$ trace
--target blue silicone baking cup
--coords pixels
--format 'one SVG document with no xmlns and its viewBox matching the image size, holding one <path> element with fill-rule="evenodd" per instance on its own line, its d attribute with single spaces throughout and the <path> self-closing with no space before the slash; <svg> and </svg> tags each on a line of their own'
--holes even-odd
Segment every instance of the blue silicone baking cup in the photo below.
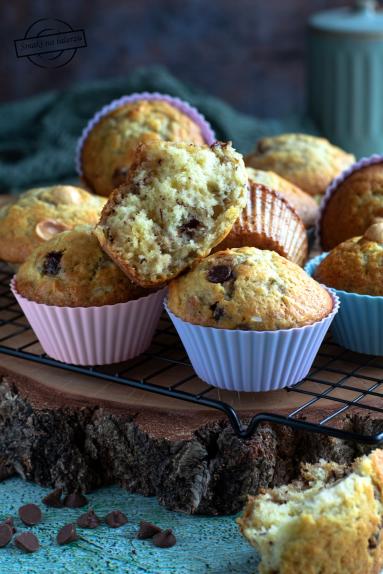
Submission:
<svg viewBox="0 0 383 574">
<path fill-rule="evenodd" d="M 379 356 L 383 355 L 383 296 L 374 296 L 352 293 L 332 288 L 340 299 L 340 308 L 331 326 L 331 331 L 335 342 L 347 349 L 360 353 Z M 311 276 L 313 276 L 318 265 L 328 254 L 324 253 L 309 261 L 305 266 L 305 271 Z"/>
</svg>

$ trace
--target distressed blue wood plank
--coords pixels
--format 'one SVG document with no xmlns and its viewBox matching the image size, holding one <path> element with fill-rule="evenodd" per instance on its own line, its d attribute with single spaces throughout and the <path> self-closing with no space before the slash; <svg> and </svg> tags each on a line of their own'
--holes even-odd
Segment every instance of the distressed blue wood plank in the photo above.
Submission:
<svg viewBox="0 0 383 574">
<path fill-rule="evenodd" d="M 48 490 L 15 478 L 0 483 L 0 520 L 13 515 L 18 532 L 31 529 L 39 538 L 42 546 L 38 554 L 25 555 L 11 544 L 0 550 L 0 572 L 6 574 L 188 574 L 255 574 L 257 561 L 255 553 L 241 537 L 233 517 L 194 517 L 172 512 L 160 507 L 154 499 L 128 493 L 117 487 L 103 488 L 89 495 L 90 504 L 101 517 L 114 508 L 125 512 L 129 518 L 129 523 L 119 529 L 113 530 L 104 525 L 94 530 L 78 529 L 84 539 L 61 548 L 54 542 L 58 529 L 64 524 L 74 521 L 86 509 L 57 509 L 43 507 L 41 500 Z M 149 541 L 139 541 L 135 537 L 140 519 L 148 519 L 163 528 L 173 528 L 179 544 L 169 549 L 158 549 Z M 41 524 L 29 529 L 22 524 L 17 515 L 18 506 L 30 502 L 40 504 L 44 512 L 44 519 Z"/>
</svg>

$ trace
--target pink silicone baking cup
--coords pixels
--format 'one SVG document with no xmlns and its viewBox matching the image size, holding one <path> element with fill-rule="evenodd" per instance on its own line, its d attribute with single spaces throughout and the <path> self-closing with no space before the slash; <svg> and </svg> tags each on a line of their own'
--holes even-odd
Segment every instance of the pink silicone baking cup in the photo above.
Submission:
<svg viewBox="0 0 383 574">
<path fill-rule="evenodd" d="M 106 305 L 98 307 L 67 307 L 51 306 L 32 301 L 19 294 L 16 287 L 16 276 L 11 280 L 11 290 L 37 337 L 45 353 L 56 360 L 77 365 L 96 365 L 109 364 L 128 360 L 143 353 L 150 345 L 162 311 L 162 305 L 165 294 L 165 289 L 161 290 L 139 299 L 113 305 Z"/>
<path fill-rule="evenodd" d="M 333 310 L 325 317 L 316 323 L 301 327 L 276 331 L 251 331 L 220 329 L 196 325 L 184 321 L 172 313 L 165 302 L 165 307 L 179 335 L 195 371 L 199 378 L 215 387 L 232 391 L 254 392 L 275 390 L 291 386 L 305 378 L 308 374 L 321 344 L 339 308 L 339 299 L 331 289 L 326 288 L 333 300 Z"/>
<path fill-rule="evenodd" d="M 82 163 L 81 158 L 83 145 L 93 127 L 105 116 L 114 110 L 126 104 L 141 100 L 160 100 L 168 102 L 189 117 L 200 127 L 203 138 L 208 145 L 213 144 L 216 140 L 215 134 L 209 123 L 201 113 L 197 109 L 186 102 L 178 98 L 156 92 L 142 92 L 124 96 L 109 103 L 99 110 L 88 123 L 84 129 L 76 147 L 76 169 L 79 176 L 83 176 Z"/>
<path fill-rule="evenodd" d="M 383 162 L 383 155 L 376 154 L 362 158 L 347 168 L 338 176 L 332 181 L 326 190 L 321 202 L 316 223 L 316 239 L 322 247 L 321 234 L 321 221 L 327 205 L 331 197 L 336 191 L 340 184 L 344 182 L 351 174 L 365 167 Z"/>
</svg>

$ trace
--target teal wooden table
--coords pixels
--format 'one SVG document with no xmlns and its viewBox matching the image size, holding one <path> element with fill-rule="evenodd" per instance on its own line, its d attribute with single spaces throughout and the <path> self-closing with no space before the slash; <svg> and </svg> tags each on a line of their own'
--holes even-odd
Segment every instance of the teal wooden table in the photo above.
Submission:
<svg viewBox="0 0 383 574">
<path fill-rule="evenodd" d="M 129 517 L 129 523 L 118 529 L 112 529 L 104 525 L 94 530 L 77 528 L 83 538 L 67 546 L 58 546 L 55 539 L 58 529 L 65 524 L 73 521 L 89 507 L 78 509 L 62 509 L 46 508 L 40 501 L 49 490 L 15 478 L 0 483 L 0 521 L 12 514 L 18 532 L 30 530 L 38 536 L 42 547 L 37 553 L 28 555 L 15 548 L 12 542 L 5 548 L 0 548 L 0 574 L 175 574 L 256 574 L 257 559 L 254 551 L 240 536 L 234 517 L 203 517 L 189 516 L 169 511 L 159 506 L 155 499 L 131 494 L 115 486 L 98 490 L 88 495 L 89 503 L 99 516 L 103 516 L 113 509 L 120 509 Z M 168 549 L 155 548 L 150 540 L 140 541 L 135 537 L 140 519 L 149 520 L 163 528 L 172 528 L 177 538 L 177 545 Z M 30 528 L 23 525 L 18 517 L 17 511 L 20 506 L 30 502 L 39 504 L 44 514 L 43 521 L 38 525 Z"/>
</svg>

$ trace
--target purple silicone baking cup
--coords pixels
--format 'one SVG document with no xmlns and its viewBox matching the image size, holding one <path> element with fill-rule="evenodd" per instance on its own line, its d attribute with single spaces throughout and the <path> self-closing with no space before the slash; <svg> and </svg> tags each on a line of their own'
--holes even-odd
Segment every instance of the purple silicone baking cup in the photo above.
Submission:
<svg viewBox="0 0 383 574">
<path fill-rule="evenodd" d="M 383 155 L 376 154 L 362 158 L 347 168 L 338 176 L 334 178 L 326 190 L 321 202 L 316 223 L 316 239 L 322 247 L 321 234 L 321 223 L 324 211 L 330 199 L 341 183 L 342 183 L 353 173 L 363 168 L 380 163 L 383 163 Z"/>
<path fill-rule="evenodd" d="M 181 319 L 172 313 L 165 302 L 165 307 L 179 335 L 198 378 L 215 387 L 232 391 L 252 392 L 271 391 L 294 385 L 307 376 L 323 340 L 339 308 L 339 299 L 331 289 L 326 288 L 333 300 L 333 310 L 320 321 L 306 326 L 276 331 L 251 331 L 220 329 L 192 324 Z"/>
<path fill-rule="evenodd" d="M 95 125 L 104 117 L 114 110 L 124 105 L 141 100 L 160 100 L 165 101 L 177 108 L 195 122 L 200 127 L 203 138 L 208 145 L 213 144 L 216 140 L 215 134 L 209 123 L 206 119 L 197 109 L 186 102 L 178 98 L 156 92 L 143 92 L 124 96 L 114 100 L 100 109 L 88 123 L 84 129 L 76 147 L 76 169 L 79 176 L 83 176 L 81 157 L 83 145 L 89 134 Z"/>
</svg>

